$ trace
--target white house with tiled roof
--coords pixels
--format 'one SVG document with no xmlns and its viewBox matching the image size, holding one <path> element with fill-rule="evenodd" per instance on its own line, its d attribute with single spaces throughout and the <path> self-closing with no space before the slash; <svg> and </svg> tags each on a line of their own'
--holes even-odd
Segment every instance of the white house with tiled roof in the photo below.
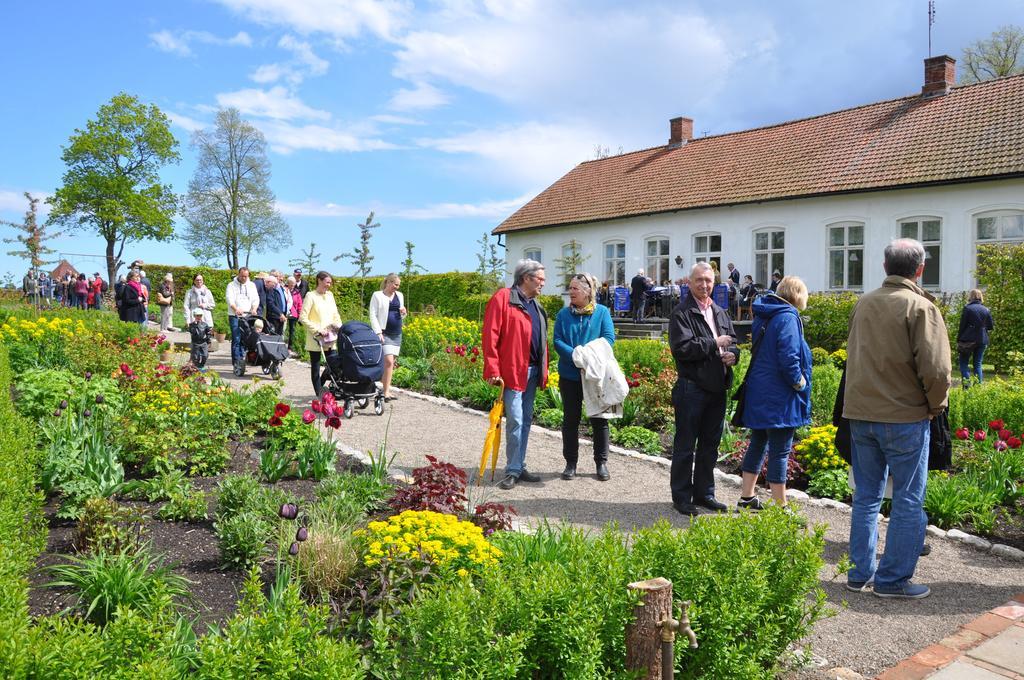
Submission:
<svg viewBox="0 0 1024 680">
<path fill-rule="evenodd" d="M 923 241 L 928 255 L 923 283 L 933 290 L 958 291 L 971 288 L 978 244 L 1024 242 L 1024 75 L 955 87 L 955 61 L 946 55 L 925 60 L 925 84 L 920 94 L 752 130 L 694 139 L 691 119 L 672 119 L 669 144 L 580 164 L 501 223 L 493 232 L 503 237 L 510 265 L 524 256 L 538 259 L 553 269 L 576 240 L 586 260 L 582 268 L 615 285 L 625 284 L 640 267 L 659 281 L 684 276 L 696 260 L 731 262 L 760 283 L 767 283 L 773 270 L 802 277 L 811 290 L 870 290 L 882 283 L 882 248 L 895 237 L 911 236 Z"/>
</svg>

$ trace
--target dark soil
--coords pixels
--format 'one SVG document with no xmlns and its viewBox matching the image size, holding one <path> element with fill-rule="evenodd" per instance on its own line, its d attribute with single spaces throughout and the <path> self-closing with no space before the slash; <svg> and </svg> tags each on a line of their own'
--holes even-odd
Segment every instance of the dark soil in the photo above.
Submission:
<svg viewBox="0 0 1024 680">
<path fill-rule="evenodd" d="M 155 554 L 162 556 L 165 562 L 175 565 L 173 571 L 191 580 L 192 601 L 188 603 L 198 621 L 196 632 L 206 631 L 207 625 L 219 625 L 235 612 L 245 573 L 225 568 L 221 561 L 212 519 L 196 523 L 162 521 L 154 517 L 162 502 L 152 503 L 119 499 L 123 504 L 142 509 L 146 517 L 144 524 L 145 536 Z M 43 587 L 52 578 L 45 567 L 66 561 L 63 556 L 75 554 L 76 521 L 56 518 L 59 502 L 51 498 L 43 510 L 49 526 L 47 547 L 37 560 L 37 568 L 30 573 L 29 609 L 32 616 L 36 617 L 59 613 L 72 604 L 68 589 Z M 230 442 L 231 458 L 224 474 L 247 472 L 258 477 L 259 442 Z M 274 485 L 296 500 L 312 500 L 317 482 L 310 480 L 284 479 Z M 210 518 L 216 505 L 215 491 L 221 477 L 196 477 L 191 480 L 197 488 L 207 493 Z M 338 471 L 359 464 L 339 457 Z M 131 470 L 128 477 L 138 476 Z"/>
</svg>

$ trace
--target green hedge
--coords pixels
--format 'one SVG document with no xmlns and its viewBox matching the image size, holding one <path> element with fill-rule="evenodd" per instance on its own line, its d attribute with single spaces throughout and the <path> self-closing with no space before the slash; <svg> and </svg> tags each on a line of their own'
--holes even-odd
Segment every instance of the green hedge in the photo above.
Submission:
<svg viewBox="0 0 1024 680">
<path fill-rule="evenodd" d="M 980 287 L 986 290 L 984 303 L 992 313 L 995 327 L 990 339 L 991 343 L 985 355 L 986 360 L 993 363 L 997 371 L 1004 371 L 1012 364 L 1017 364 L 1008 357 L 1009 352 L 1024 352 L 1024 295 L 1022 289 L 1024 278 L 1024 244 L 1012 245 L 989 245 L 979 247 L 977 275 Z"/>
<path fill-rule="evenodd" d="M 831 352 L 845 346 L 849 332 L 849 317 L 858 298 L 857 294 L 847 292 L 843 293 L 814 293 L 809 296 L 806 309 L 802 314 L 805 320 L 804 327 L 805 339 L 810 347 L 821 347 Z"/>
</svg>

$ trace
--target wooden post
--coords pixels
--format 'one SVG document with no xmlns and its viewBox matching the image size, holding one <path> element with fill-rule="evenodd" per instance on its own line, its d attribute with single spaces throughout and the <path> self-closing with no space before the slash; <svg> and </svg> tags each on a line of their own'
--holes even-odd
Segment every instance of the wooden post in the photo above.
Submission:
<svg viewBox="0 0 1024 680">
<path fill-rule="evenodd" d="M 626 671 L 640 670 L 646 672 L 641 677 L 647 680 L 661 680 L 661 634 L 659 622 L 672 616 L 673 589 L 671 581 L 659 577 L 650 580 L 635 582 L 628 585 L 628 589 L 639 591 L 641 596 L 640 602 L 634 607 L 634 621 L 626 626 Z"/>
</svg>

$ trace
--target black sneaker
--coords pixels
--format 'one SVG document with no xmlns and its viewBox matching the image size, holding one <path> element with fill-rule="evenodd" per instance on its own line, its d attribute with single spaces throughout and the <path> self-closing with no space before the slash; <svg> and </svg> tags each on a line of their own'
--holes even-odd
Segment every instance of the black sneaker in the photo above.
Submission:
<svg viewBox="0 0 1024 680">
<path fill-rule="evenodd" d="M 503 490 L 509 490 L 513 489 L 516 484 L 519 480 L 516 476 L 512 475 L 508 475 L 500 482 L 497 487 Z"/>
<path fill-rule="evenodd" d="M 737 507 L 741 509 L 747 509 L 753 511 L 759 511 L 764 508 L 763 504 L 758 497 L 755 496 L 746 500 L 742 498 L 737 502 Z"/>
<path fill-rule="evenodd" d="M 521 482 L 536 483 L 541 481 L 541 477 L 538 475 L 530 472 L 524 468 L 520 473 L 518 477 L 518 481 Z"/>
</svg>

